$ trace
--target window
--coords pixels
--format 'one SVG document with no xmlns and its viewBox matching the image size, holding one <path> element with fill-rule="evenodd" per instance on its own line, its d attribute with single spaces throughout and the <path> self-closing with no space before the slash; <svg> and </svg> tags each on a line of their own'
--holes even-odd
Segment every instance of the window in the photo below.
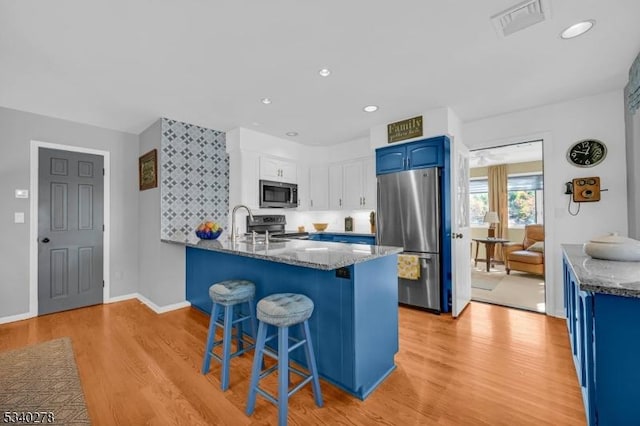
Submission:
<svg viewBox="0 0 640 426">
<path fill-rule="evenodd" d="M 471 225 L 483 225 L 484 214 L 488 211 L 488 180 L 485 178 L 476 178 L 470 180 L 470 221 Z"/>
<path fill-rule="evenodd" d="M 508 176 L 508 202 L 509 225 L 519 225 L 523 226 L 528 224 L 543 223 L 543 176 L 539 174 L 534 175 Z"/>
<path fill-rule="evenodd" d="M 543 176 L 540 174 L 530 175 L 513 175 L 508 177 L 508 200 L 509 226 L 523 226 L 527 224 L 543 223 Z M 470 180 L 470 217 L 472 225 L 482 226 L 485 213 L 489 210 L 488 199 L 488 178 L 476 178 Z"/>
</svg>

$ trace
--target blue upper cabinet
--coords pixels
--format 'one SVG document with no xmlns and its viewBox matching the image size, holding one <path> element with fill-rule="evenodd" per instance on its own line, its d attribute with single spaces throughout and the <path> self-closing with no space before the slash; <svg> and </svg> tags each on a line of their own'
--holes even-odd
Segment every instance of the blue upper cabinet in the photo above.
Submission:
<svg viewBox="0 0 640 426">
<path fill-rule="evenodd" d="M 378 149 L 376 153 L 376 174 L 385 174 L 405 170 L 406 156 L 406 146 L 391 146 L 382 149 Z"/>
<path fill-rule="evenodd" d="M 406 170 L 417 169 L 431 167 L 444 167 L 444 143 L 447 138 L 446 136 L 441 136 L 418 141 L 376 149 L 376 175 L 391 173 Z"/>
</svg>

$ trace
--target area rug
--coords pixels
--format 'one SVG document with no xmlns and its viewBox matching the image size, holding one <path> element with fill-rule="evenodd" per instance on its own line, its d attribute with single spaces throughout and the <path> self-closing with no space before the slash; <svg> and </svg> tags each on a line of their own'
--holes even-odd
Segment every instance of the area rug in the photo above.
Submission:
<svg viewBox="0 0 640 426">
<path fill-rule="evenodd" d="M 70 338 L 65 337 L 26 347 L 0 353 L 0 405 L 3 416 L 7 411 L 12 422 L 20 424 L 47 423 L 70 425 L 88 425 L 90 422 L 76 365 Z"/>
<path fill-rule="evenodd" d="M 471 287 L 489 291 L 493 291 L 504 278 L 506 274 L 504 272 L 490 273 L 480 273 L 472 270 L 471 283 Z"/>
</svg>

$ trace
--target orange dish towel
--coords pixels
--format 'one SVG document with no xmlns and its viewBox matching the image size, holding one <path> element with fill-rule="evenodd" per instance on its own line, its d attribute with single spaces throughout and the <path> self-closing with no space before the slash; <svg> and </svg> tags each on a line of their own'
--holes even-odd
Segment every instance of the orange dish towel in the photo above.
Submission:
<svg viewBox="0 0 640 426">
<path fill-rule="evenodd" d="M 398 277 L 403 279 L 418 280 L 420 277 L 420 266 L 419 257 L 415 255 L 407 255 L 399 254 L 398 257 Z"/>
</svg>

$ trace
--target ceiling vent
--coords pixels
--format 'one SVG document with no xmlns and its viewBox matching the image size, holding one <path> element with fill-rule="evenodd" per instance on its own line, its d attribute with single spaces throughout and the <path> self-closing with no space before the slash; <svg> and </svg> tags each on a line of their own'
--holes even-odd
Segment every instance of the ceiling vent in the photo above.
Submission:
<svg viewBox="0 0 640 426">
<path fill-rule="evenodd" d="M 548 5 L 549 0 L 527 0 L 509 8 L 491 17 L 492 22 L 499 36 L 505 37 L 531 26 L 544 21 L 550 18 L 550 13 Z"/>
</svg>

